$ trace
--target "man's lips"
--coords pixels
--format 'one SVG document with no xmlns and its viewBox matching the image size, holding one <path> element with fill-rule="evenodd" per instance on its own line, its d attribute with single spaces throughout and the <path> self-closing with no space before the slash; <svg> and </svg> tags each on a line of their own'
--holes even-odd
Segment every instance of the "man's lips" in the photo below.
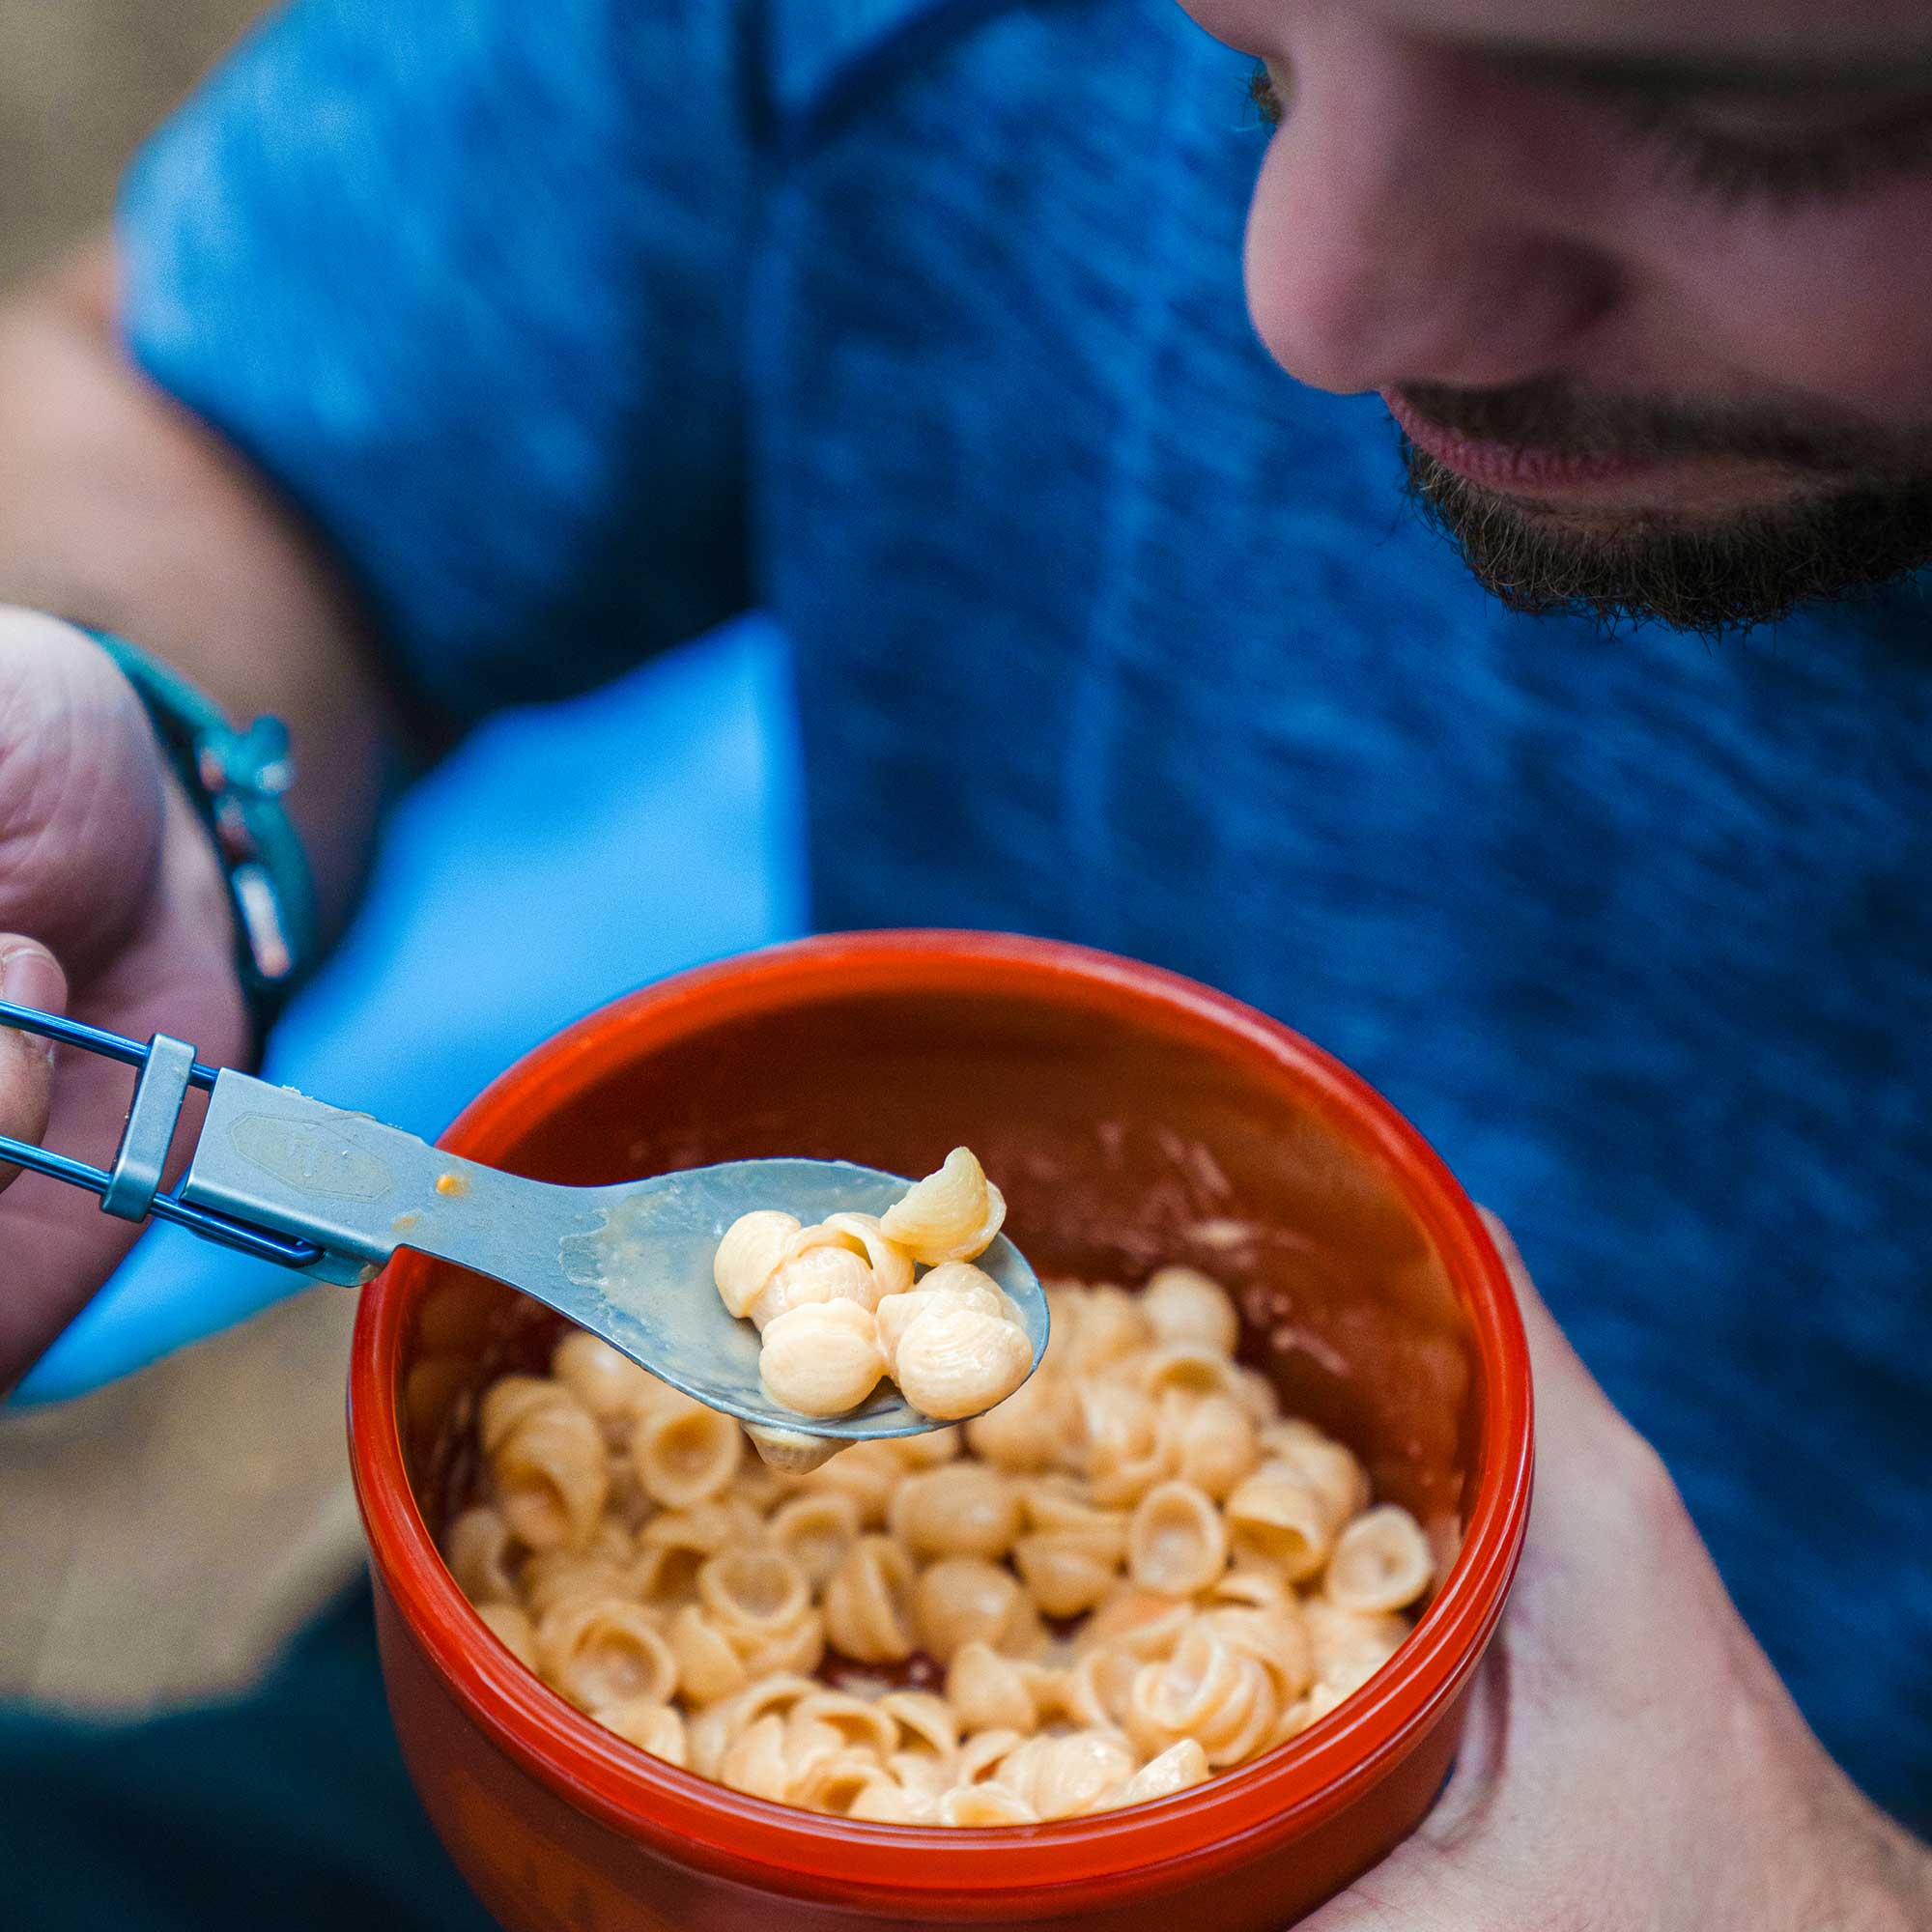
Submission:
<svg viewBox="0 0 1932 1932">
<path fill-rule="evenodd" d="M 1478 439 L 1433 423 L 1413 411 L 1396 390 L 1381 391 L 1383 401 L 1410 442 L 1469 482 L 1503 493 L 1547 500 L 1568 495 L 1600 495 L 1604 485 L 1615 485 L 1662 467 L 1657 459 L 1605 452 L 1576 453 Z"/>
</svg>

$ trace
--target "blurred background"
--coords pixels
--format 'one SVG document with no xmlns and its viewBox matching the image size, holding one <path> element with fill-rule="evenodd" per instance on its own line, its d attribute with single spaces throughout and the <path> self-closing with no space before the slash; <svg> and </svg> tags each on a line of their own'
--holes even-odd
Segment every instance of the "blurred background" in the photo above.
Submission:
<svg viewBox="0 0 1932 1932">
<path fill-rule="evenodd" d="M 255 1665 L 252 1655 L 216 1656 L 191 1642 L 178 1671 L 166 1660 L 178 1634 L 165 1615 L 157 1645 L 124 1641 L 135 1621 L 107 1567 L 109 1548 L 140 1549 L 139 1522 L 154 1514 L 162 1525 L 191 1517 L 171 1492 L 200 1477 L 167 1436 L 198 1441 L 215 1466 L 250 1452 L 250 1429 L 231 1438 L 218 1390 L 242 1381 L 253 1345 L 241 1361 L 181 1361 L 67 1410 L 0 1410 L 0 1548 L 6 1551 L 7 1589 L 0 1591 L 0 1696 L 102 1711 L 137 1709 L 244 1679 Z M 135 147 L 258 9 L 245 0 L 0 0 L 0 287 L 24 275 L 107 218 L 118 176 Z M 298 1319 L 284 1339 L 297 1350 L 333 1348 L 335 1321 Z M 282 1501 L 270 1471 L 261 1470 L 271 1508 Z M 242 1640 L 244 1653 L 260 1648 L 259 1629 Z M 305 1603 L 313 1588 L 298 1583 L 295 1596 Z M 323 1563 L 331 1577 L 340 1565 L 331 1554 Z"/>
<path fill-rule="evenodd" d="M 119 171 L 136 144 L 260 7 L 251 0 L 0 0 L 0 280 L 11 280 L 104 216 Z"/>
<path fill-rule="evenodd" d="M 796 790 L 783 650 L 769 630 L 750 622 L 688 647 L 584 701 L 495 719 L 409 796 L 392 818 L 365 908 L 344 945 L 279 1029 L 266 1070 L 306 1090 L 433 1136 L 500 1067 L 580 1011 L 669 970 L 795 930 L 801 921 Z M 144 1717 L 243 1691 L 267 1672 L 294 1632 L 355 1582 L 363 1554 L 343 1449 L 343 1381 L 354 1292 L 315 1288 L 165 1232 L 150 1236 L 0 1416 L 0 1770 L 79 1748 L 54 1719 Z M 258 9 L 242 0 L 0 0 L 0 287 L 16 279 L 107 218 L 118 176 L 134 148 Z"/>
</svg>

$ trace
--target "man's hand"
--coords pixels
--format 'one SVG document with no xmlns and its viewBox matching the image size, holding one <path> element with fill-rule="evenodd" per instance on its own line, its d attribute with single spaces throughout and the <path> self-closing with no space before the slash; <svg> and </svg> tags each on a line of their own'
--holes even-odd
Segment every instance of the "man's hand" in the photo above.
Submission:
<svg viewBox="0 0 1932 1932">
<path fill-rule="evenodd" d="M 233 922 L 213 846 L 163 762 L 140 701 L 104 653 L 82 634 L 43 616 L 0 607 L 0 973 L 7 1000 L 59 1009 L 140 1039 L 160 1029 L 193 1040 L 204 1059 L 228 1063 L 246 1054 L 248 1026 L 233 964 Z M 133 1239 L 135 1227 L 102 1215 L 78 1192 L 33 1177 L 0 1196 L 0 1392 L 17 1379 L 99 1286 Z M 0 1130 L 104 1164 L 114 1151 L 129 1099 L 129 1070 L 94 1057 L 60 1051 L 52 1068 L 40 1041 L 0 1029 Z"/>
<path fill-rule="evenodd" d="M 1523 1557 L 1511 1605 L 1477 1682 L 1459 1766 L 1439 1804 L 1413 1837 L 1306 1924 L 1306 1932 L 1886 1932 L 1932 1926 L 1932 1856 L 1862 1799 L 1825 1755 L 1736 1612 L 1660 1461 L 1617 1413 L 1554 1326 L 1500 1223 L 1491 1221 L 1516 1283 L 1533 1350 L 1538 1432 L 1536 1492 Z"/>
<path fill-rule="evenodd" d="M 401 721 L 357 598 L 324 543 L 230 445 L 163 394 L 131 364 L 119 338 L 114 248 L 104 236 L 29 285 L 0 297 L 0 959 L 29 939 L 60 963 L 77 1015 L 141 1037 L 159 1028 L 194 1041 L 207 1061 L 233 1061 L 247 1045 L 231 952 L 231 913 L 213 849 L 184 792 L 165 769 L 139 703 L 105 656 L 79 633 L 26 611 L 57 611 L 124 635 L 163 660 L 241 723 L 270 713 L 287 724 L 298 781 L 287 802 L 313 873 L 324 940 L 340 927 L 357 893 Z M 73 1190 L 30 1176 L 0 1194 L 0 1393 L 17 1379 L 102 1281 L 132 1236 Z M 128 1100 L 128 1069 L 64 1051 L 53 1072 L 48 1144 L 99 1162 L 111 1155 Z M 44 1059 L 0 1037 L 0 1131 L 33 1130 L 46 1102 Z M 19 964 L 40 1001 L 60 996 L 44 966 Z"/>
</svg>

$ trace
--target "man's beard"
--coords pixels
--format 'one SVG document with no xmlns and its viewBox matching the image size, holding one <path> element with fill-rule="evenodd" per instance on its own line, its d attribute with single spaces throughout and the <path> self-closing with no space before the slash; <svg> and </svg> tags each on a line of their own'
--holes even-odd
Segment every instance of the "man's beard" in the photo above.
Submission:
<svg viewBox="0 0 1932 1932">
<path fill-rule="evenodd" d="M 1404 401 L 1427 419 L 1471 436 L 1570 453 L 1737 456 L 1777 463 L 1804 487 L 1795 500 L 1709 523 L 1634 515 L 1625 527 L 1595 530 L 1574 526 L 1467 480 L 1404 439 L 1408 493 L 1429 523 L 1456 544 L 1478 581 L 1509 608 L 1540 614 L 1571 613 L 1605 622 L 1651 620 L 1711 637 L 1778 620 L 1805 604 L 1853 596 L 1932 563 L 1932 449 L 1923 436 L 1892 437 L 1809 425 L 1769 414 L 1702 415 L 1667 407 L 1577 400 L 1550 387 L 1527 384 L 1514 390 L 1460 391 L 1418 385 L 1403 390 Z"/>
</svg>

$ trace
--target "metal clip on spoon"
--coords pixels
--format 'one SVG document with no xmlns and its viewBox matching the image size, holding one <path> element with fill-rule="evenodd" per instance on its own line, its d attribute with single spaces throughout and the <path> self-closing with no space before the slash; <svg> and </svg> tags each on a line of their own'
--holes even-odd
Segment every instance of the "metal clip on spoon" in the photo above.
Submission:
<svg viewBox="0 0 1932 1932">
<path fill-rule="evenodd" d="M 888 1382 L 851 1413 L 810 1419 L 773 1404 L 759 1383 L 756 1332 L 728 1314 L 711 1283 L 711 1259 L 725 1228 L 744 1211 L 781 1208 L 810 1224 L 838 1210 L 880 1213 L 910 1185 L 905 1179 L 848 1163 L 786 1158 L 733 1162 L 604 1187 L 562 1186 L 515 1176 L 437 1150 L 416 1136 L 242 1073 L 200 1065 L 190 1044 L 158 1033 L 146 1045 L 69 1019 L 0 1002 L 0 1022 L 139 1068 L 129 1114 L 113 1166 L 104 1170 L 0 1134 L 0 1158 L 96 1193 L 103 1211 L 130 1221 L 165 1218 L 205 1239 L 327 1281 L 359 1285 L 407 1246 L 494 1277 L 546 1303 L 683 1392 L 746 1423 L 849 1441 L 914 1435 L 940 1425 L 908 1406 Z M 1044 1294 L 1024 1257 L 1002 1236 L 979 1261 L 1018 1307 L 1038 1364 L 1049 1330 Z M 161 1190 L 163 1171 L 189 1088 L 209 1091 L 209 1106 L 186 1173 L 170 1192 Z"/>
</svg>

